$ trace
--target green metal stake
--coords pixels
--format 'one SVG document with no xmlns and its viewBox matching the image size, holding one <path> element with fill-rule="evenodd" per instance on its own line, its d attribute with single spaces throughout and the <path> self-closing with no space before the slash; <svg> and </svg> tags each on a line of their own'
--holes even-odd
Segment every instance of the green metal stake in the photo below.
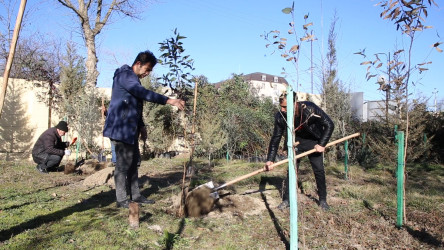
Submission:
<svg viewBox="0 0 444 250">
<path fill-rule="evenodd" d="M 403 201 L 404 195 L 404 132 L 402 131 L 397 131 L 396 138 L 397 143 L 398 147 L 398 152 L 397 179 L 397 221 L 396 225 L 398 228 L 402 227 L 403 223 L 403 217 L 404 199 Z"/>
<path fill-rule="evenodd" d="M 348 140 L 346 140 L 344 145 L 345 155 L 344 163 L 345 167 L 345 179 L 348 180 Z"/>
<path fill-rule="evenodd" d="M 297 195 L 296 176 L 294 163 L 293 146 L 293 129 L 294 125 L 293 120 L 293 115 L 294 111 L 293 104 L 293 90 L 289 85 L 287 88 L 287 131 L 288 139 L 287 143 L 288 149 L 288 160 L 289 182 L 289 189 L 290 211 L 290 249 L 298 249 L 298 230 Z"/>
</svg>

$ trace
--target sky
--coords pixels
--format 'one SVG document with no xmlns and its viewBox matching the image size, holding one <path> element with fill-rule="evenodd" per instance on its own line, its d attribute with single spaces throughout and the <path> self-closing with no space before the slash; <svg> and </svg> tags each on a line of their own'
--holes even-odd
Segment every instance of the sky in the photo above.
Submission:
<svg viewBox="0 0 444 250">
<path fill-rule="evenodd" d="M 348 0 L 334 1 L 328 0 L 294 1 L 296 30 L 301 38 L 303 34 L 304 15 L 309 14 L 307 21 L 313 23 L 312 28 L 317 40 L 312 43 L 301 43 L 301 51 L 298 70 L 270 48 L 265 48 L 267 43 L 261 35 L 273 30 L 279 30 L 292 44 L 295 38 L 286 34 L 292 20 L 291 15 L 283 14 L 282 9 L 292 6 L 293 1 L 281 0 L 151 0 L 146 6 L 140 5 L 141 16 L 138 20 L 113 16 L 113 22 L 107 25 L 97 39 L 99 61 L 98 66 L 99 73 L 98 87 L 111 87 L 114 70 L 124 64 L 131 64 L 138 53 L 148 49 L 159 57 L 159 43 L 173 36 L 174 29 L 187 38 L 183 40 L 186 55 L 190 55 L 194 62 L 195 69 L 192 75 L 205 75 L 212 84 L 229 78 L 234 74 L 247 74 L 257 72 L 280 76 L 285 67 L 287 80 L 296 91 L 311 92 L 312 86 L 310 67 L 311 57 L 314 65 L 313 78 L 313 93 L 319 93 L 319 73 L 321 69 L 320 62 L 327 52 L 328 33 L 334 16 L 337 17 L 336 29 L 337 37 L 336 44 L 339 80 L 352 92 L 364 92 L 364 100 L 379 100 L 384 99 L 385 94 L 377 90 L 379 86 L 374 79 L 366 81 L 366 67 L 359 64 L 366 60 L 374 60 L 373 53 L 389 53 L 401 48 L 407 49 L 408 39 L 400 34 L 392 23 L 379 17 L 382 8 L 375 6 L 378 1 L 368 0 Z M 416 97 L 422 96 L 428 98 L 430 107 L 434 104 L 435 96 L 437 101 L 444 100 L 443 74 L 444 64 L 444 53 L 438 52 L 430 46 L 436 42 L 444 42 L 444 5 L 429 8 L 429 16 L 425 23 L 433 28 L 420 33 L 414 43 L 412 63 L 419 63 L 432 61 L 427 72 L 412 77 L 414 84 L 410 88 L 410 92 Z M 78 33 L 76 20 L 68 10 L 55 1 L 47 0 L 43 2 L 28 1 L 29 19 L 32 23 L 31 27 L 49 36 L 75 41 L 78 45 L 79 52 L 86 54 L 82 40 Z M 161 75 L 169 69 L 159 64 L 154 68 L 153 74 Z M 369 59 L 365 59 L 355 53 L 365 49 Z"/>
</svg>

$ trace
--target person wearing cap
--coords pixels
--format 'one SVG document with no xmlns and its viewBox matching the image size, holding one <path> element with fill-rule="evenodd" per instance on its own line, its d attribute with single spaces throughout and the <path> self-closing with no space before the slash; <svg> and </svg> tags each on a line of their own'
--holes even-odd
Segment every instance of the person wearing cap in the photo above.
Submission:
<svg viewBox="0 0 444 250">
<path fill-rule="evenodd" d="M 307 101 L 297 101 L 296 93 L 294 93 L 296 103 L 295 107 L 294 118 L 295 142 L 299 142 L 296 146 L 297 153 L 302 153 L 314 149 L 317 151 L 307 156 L 310 162 L 313 170 L 318 191 L 319 201 L 319 206 L 324 210 L 328 210 L 329 206 L 327 202 L 327 192 L 323 159 L 323 153 L 328 142 L 334 130 L 334 123 L 324 111 L 314 103 Z M 273 133 L 269 145 L 267 157 L 267 161 L 264 168 L 268 171 L 274 169 L 271 165 L 275 162 L 276 155 L 282 135 L 285 135 L 285 150 L 287 139 L 287 107 L 286 92 L 279 97 L 280 110 L 275 115 L 275 120 Z M 283 186 L 282 203 L 277 207 L 282 210 L 289 207 L 289 197 L 288 174 Z"/>
<path fill-rule="evenodd" d="M 140 132 L 143 131 L 144 124 L 142 115 L 143 111 L 143 103 L 146 101 L 163 105 L 168 104 L 183 110 L 185 105 L 185 101 L 180 99 L 172 99 L 166 96 L 159 94 L 147 89 L 142 86 L 140 80 L 150 74 L 157 62 L 156 58 L 151 51 L 145 51 L 139 53 L 131 66 L 124 65 L 116 70 L 113 77 L 112 94 L 103 132 L 103 137 L 108 137 L 115 146 L 116 158 L 116 162 L 114 174 L 114 178 L 116 189 L 116 204 L 118 208 L 128 208 L 131 201 L 143 204 L 152 204 L 155 202 L 141 195 L 138 183 L 138 173 L 137 164 L 140 157 L 138 140 Z M 127 187 L 126 183 L 128 183 L 128 189 L 129 193 L 127 193 Z"/>
<path fill-rule="evenodd" d="M 62 138 L 68 131 L 68 125 L 66 121 L 60 121 L 56 126 L 48 129 L 40 135 L 34 146 L 32 150 L 32 155 L 34 162 L 38 164 L 36 168 L 39 172 L 47 174 L 49 169 L 58 167 L 64 155 L 69 155 L 71 151 L 67 150 L 70 142 L 63 142 Z"/>
</svg>

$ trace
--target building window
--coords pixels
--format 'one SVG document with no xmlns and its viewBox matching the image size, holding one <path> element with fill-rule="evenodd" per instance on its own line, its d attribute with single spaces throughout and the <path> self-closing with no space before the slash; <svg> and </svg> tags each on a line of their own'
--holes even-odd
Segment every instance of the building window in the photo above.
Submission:
<svg viewBox="0 0 444 250">
<path fill-rule="evenodd" d="M 262 79 L 261 77 L 262 81 L 266 81 L 266 75 L 262 75 Z"/>
<path fill-rule="evenodd" d="M 279 79 L 278 78 L 277 76 L 274 76 L 274 82 L 277 83 Z"/>
</svg>

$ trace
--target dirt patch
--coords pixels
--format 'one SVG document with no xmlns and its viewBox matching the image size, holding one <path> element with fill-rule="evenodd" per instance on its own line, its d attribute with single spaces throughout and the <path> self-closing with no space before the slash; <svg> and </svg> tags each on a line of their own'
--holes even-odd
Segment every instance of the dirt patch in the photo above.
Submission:
<svg viewBox="0 0 444 250">
<path fill-rule="evenodd" d="M 84 179 L 83 184 L 85 186 L 89 187 L 98 186 L 106 184 L 111 185 L 109 186 L 114 186 L 114 179 L 112 178 L 114 173 L 114 168 L 108 167 L 90 175 L 86 178 Z"/>
<path fill-rule="evenodd" d="M 76 168 L 75 164 L 71 162 L 68 162 L 64 167 L 64 174 L 70 174 L 75 172 L 75 168 Z"/>
<path fill-rule="evenodd" d="M 230 218 L 234 216 L 248 216 L 260 214 L 269 207 L 275 208 L 279 203 L 281 201 L 274 198 L 272 196 L 265 193 L 278 192 L 277 190 L 264 192 L 263 195 L 259 192 L 251 193 L 247 192 L 243 194 L 234 194 L 229 191 L 219 190 L 219 199 L 215 199 L 210 196 L 211 189 L 207 188 L 200 188 L 188 193 L 184 208 L 186 217 L 207 217 L 212 218 L 223 217 Z M 165 211 L 170 214 L 180 215 L 181 194 L 178 195 L 170 197 L 167 202 L 173 204 Z"/>
<path fill-rule="evenodd" d="M 81 163 L 74 164 L 76 163 L 69 161 L 63 168 L 64 174 L 71 174 L 76 173 L 82 175 L 90 175 L 95 173 L 101 170 L 112 166 L 112 162 L 99 162 L 96 160 L 89 160 L 85 161 L 83 159 Z"/>
<path fill-rule="evenodd" d="M 222 198 L 217 201 L 212 211 L 208 215 L 208 217 L 217 217 L 248 216 L 257 215 L 261 213 L 267 209 L 267 206 L 276 207 L 278 202 L 274 199 L 266 195 L 265 201 L 264 198 L 258 195 L 254 194 L 230 194 L 226 195 L 221 194 Z"/>
</svg>

